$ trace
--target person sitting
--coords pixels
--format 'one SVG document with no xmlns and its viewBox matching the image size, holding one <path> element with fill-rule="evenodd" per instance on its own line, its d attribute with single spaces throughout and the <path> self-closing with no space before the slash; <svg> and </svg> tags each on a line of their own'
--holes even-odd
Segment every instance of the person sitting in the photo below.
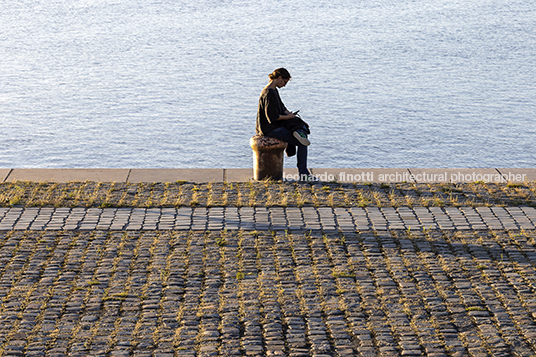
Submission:
<svg viewBox="0 0 536 357">
<path fill-rule="evenodd" d="M 307 134 L 310 134 L 309 125 L 302 120 L 297 114 L 297 112 L 290 112 L 283 103 L 278 92 L 278 88 L 285 87 L 291 78 L 290 73 L 284 68 L 278 68 L 269 75 L 269 82 L 262 91 L 259 100 L 256 123 L 256 134 L 271 137 L 281 140 L 288 143 L 287 150 L 287 155 L 292 156 L 297 153 L 297 166 L 300 180 L 309 181 L 314 180 L 307 167 L 307 148 L 310 144 Z"/>
</svg>

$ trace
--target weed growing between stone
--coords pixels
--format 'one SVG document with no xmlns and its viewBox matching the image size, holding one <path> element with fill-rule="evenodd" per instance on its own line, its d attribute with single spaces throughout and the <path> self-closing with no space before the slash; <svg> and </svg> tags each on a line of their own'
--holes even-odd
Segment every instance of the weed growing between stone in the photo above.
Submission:
<svg viewBox="0 0 536 357">
<path fill-rule="evenodd" d="M 0 184 L 0 207 L 140 207 L 146 208 L 163 207 L 217 207 L 230 206 L 241 207 L 245 206 L 256 207 L 322 207 L 379 207 L 424 206 L 428 207 L 461 206 L 536 206 L 536 183 L 512 184 L 479 183 L 459 184 L 370 184 L 366 185 L 333 183 L 305 183 L 263 181 L 259 182 L 235 183 L 230 182 L 198 184 L 182 182 L 169 183 L 105 183 L 87 182 L 53 183 L 20 182 Z"/>
</svg>

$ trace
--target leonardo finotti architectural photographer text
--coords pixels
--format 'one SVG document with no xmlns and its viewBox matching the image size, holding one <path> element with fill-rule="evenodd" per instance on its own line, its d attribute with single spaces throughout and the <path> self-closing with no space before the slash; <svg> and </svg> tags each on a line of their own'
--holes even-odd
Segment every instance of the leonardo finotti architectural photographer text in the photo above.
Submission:
<svg viewBox="0 0 536 357">
<path fill-rule="evenodd" d="M 319 173 L 315 172 L 313 175 L 321 181 L 328 182 L 422 182 L 450 183 L 463 182 L 493 182 L 497 183 L 520 182 L 526 181 L 527 174 L 512 173 L 504 174 L 497 173 L 465 172 L 460 172 L 424 173 L 412 174 L 407 171 L 401 171 L 381 173 L 376 173 L 372 171 L 364 171 L 356 173 L 349 173 L 342 171 L 337 173 L 327 172 Z M 287 180 L 300 180 L 299 174 L 287 174 L 283 173 L 283 178 Z"/>
</svg>

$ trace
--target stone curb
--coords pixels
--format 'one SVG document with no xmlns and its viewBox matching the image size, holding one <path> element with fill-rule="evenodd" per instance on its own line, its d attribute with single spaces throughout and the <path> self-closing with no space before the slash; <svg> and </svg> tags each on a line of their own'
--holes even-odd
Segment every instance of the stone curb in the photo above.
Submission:
<svg viewBox="0 0 536 357">
<path fill-rule="evenodd" d="M 0 169 L 0 182 L 26 181 L 49 182 L 93 181 L 104 182 L 166 182 L 185 181 L 197 183 L 226 181 L 233 182 L 247 182 L 253 180 L 253 169 L 69 169 L 65 169 Z M 386 182 L 450 183 L 483 181 L 488 182 L 508 182 L 519 183 L 527 181 L 532 182 L 536 181 L 536 169 L 507 168 L 487 169 L 430 169 L 408 168 L 381 169 L 369 168 L 312 168 L 311 172 L 322 181 L 353 182 Z M 298 180 L 297 170 L 286 168 L 283 176 L 285 180 Z"/>
</svg>

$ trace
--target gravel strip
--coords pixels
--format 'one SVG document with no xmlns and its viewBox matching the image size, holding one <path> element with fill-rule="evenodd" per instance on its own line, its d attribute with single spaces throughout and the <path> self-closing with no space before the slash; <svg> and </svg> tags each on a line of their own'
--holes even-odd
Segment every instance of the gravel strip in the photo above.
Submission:
<svg viewBox="0 0 536 357">
<path fill-rule="evenodd" d="M 165 207 L 343 207 L 425 207 L 464 206 L 475 207 L 498 206 L 536 206 L 536 182 L 528 182 L 521 184 L 470 183 L 460 184 L 415 184 L 411 183 L 389 184 L 379 184 L 307 183 L 266 181 L 262 182 L 234 183 L 230 182 L 198 184 L 180 182 L 147 184 L 90 182 L 52 183 L 23 182 L 0 183 L 0 207 L 96 207 L 103 208 L 118 207 L 144 208 Z"/>
</svg>

